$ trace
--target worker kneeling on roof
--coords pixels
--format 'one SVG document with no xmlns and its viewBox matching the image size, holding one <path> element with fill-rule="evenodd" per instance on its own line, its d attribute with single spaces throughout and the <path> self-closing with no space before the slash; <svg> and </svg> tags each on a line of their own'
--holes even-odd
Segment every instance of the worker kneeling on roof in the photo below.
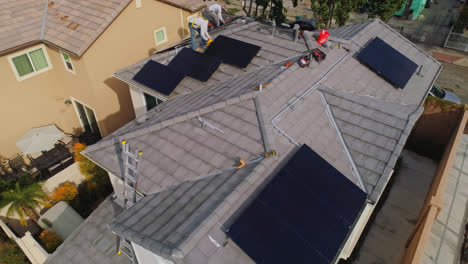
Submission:
<svg viewBox="0 0 468 264">
<path fill-rule="evenodd" d="M 214 4 L 209 6 L 205 9 L 207 16 L 210 20 L 214 21 L 215 26 L 218 27 L 220 26 L 220 23 L 225 24 L 225 22 L 222 16 L 222 11 L 226 11 L 226 8 L 223 6 L 219 4 Z"/>
<path fill-rule="evenodd" d="M 211 42 L 211 37 L 208 33 L 208 22 L 205 18 L 201 17 L 192 18 L 189 22 L 190 33 L 191 37 L 192 49 L 195 50 L 197 49 L 196 40 L 196 33 L 197 31 L 201 39 L 201 45 L 202 47 L 206 46 L 207 42 Z"/>
</svg>

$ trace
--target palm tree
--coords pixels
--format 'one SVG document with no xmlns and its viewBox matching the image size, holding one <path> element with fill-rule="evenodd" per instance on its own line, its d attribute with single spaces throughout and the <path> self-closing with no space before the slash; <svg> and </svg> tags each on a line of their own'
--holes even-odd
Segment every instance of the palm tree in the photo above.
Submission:
<svg viewBox="0 0 468 264">
<path fill-rule="evenodd" d="M 5 208 L 3 207 L 9 206 L 7 212 L 7 218 L 16 214 L 20 217 L 20 222 L 22 226 L 27 226 L 27 220 L 25 219 L 25 215 L 29 217 L 33 222 L 37 223 L 39 216 L 36 209 L 40 207 L 40 204 L 47 206 L 50 206 L 46 199 L 47 199 L 47 196 L 42 189 L 41 185 L 39 183 L 35 183 L 25 186 L 21 186 L 18 182 L 15 184 L 15 188 L 4 192 L 0 194 L 0 208 Z"/>
</svg>

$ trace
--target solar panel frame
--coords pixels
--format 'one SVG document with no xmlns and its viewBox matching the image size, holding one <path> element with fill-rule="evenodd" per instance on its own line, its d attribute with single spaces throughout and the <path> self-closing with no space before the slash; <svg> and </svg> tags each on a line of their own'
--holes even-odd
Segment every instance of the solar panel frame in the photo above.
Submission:
<svg viewBox="0 0 468 264">
<path fill-rule="evenodd" d="M 399 88 L 404 88 L 416 70 L 418 65 L 407 57 L 395 49 L 378 37 L 376 37 L 365 47 L 357 54 L 357 58 L 364 64 L 381 76 L 393 85 Z"/>
<path fill-rule="evenodd" d="M 249 256 L 258 264 L 277 264 L 287 263 L 304 264 L 309 263 L 326 264 L 333 263 L 340 249 L 343 245 L 354 224 L 364 207 L 367 195 L 353 183 L 306 145 L 303 145 L 289 162 L 272 179 L 259 193 L 238 217 L 225 233 Z"/>
<path fill-rule="evenodd" d="M 217 70 L 219 66 L 222 62 L 219 58 L 200 53 L 189 48 L 184 48 L 174 57 L 167 66 L 185 75 L 198 80 L 204 82 L 208 81 L 212 74 Z"/>
<path fill-rule="evenodd" d="M 219 35 L 207 49 L 204 54 L 220 58 L 224 63 L 230 64 L 238 67 L 243 68 L 247 67 L 260 50 L 262 47 L 255 45 L 235 39 L 221 35 Z"/>
<path fill-rule="evenodd" d="M 171 94 L 184 77 L 184 74 L 178 72 L 167 66 L 152 60 L 149 60 L 140 70 L 133 78 L 133 80 L 154 90 L 157 92 L 167 96 Z"/>
</svg>

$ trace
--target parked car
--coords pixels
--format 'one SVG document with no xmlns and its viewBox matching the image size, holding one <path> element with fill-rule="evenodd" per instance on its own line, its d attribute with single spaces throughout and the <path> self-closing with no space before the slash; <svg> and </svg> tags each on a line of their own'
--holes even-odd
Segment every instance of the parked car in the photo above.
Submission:
<svg viewBox="0 0 468 264">
<path fill-rule="evenodd" d="M 439 86 L 435 85 L 434 85 L 431 90 L 430 89 L 429 95 L 432 96 L 448 101 L 458 104 L 462 103 L 461 102 L 461 101 L 454 93 L 446 91 L 440 88 Z"/>
<path fill-rule="evenodd" d="M 304 30 L 313 31 L 317 29 L 316 25 L 316 21 L 312 19 L 298 19 L 298 20 L 286 22 L 285 24 L 288 24 L 290 28 L 293 28 L 295 24 L 298 24 L 300 26 L 300 30 Z"/>
</svg>

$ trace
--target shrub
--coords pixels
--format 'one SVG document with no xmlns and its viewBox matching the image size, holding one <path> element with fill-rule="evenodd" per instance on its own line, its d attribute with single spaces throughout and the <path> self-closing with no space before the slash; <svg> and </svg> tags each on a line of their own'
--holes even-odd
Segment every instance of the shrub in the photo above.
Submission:
<svg viewBox="0 0 468 264">
<path fill-rule="evenodd" d="M 457 21 L 454 26 L 453 31 L 459 33 L 463 34 L 464 30 L 468 25 L 468 5 L 464 5 L 462 10 L 459 16 Z"/>
<path fill-rule="evenodd" d="M 82 151 L 86 149 L 86 145 L 80 143 L 76 143 L 73 148 L 75 156 L 75 161 L 78 163 L 80 171 L 83 174 L 87 181 L 94 181 L 101 184 L 108 184 L 109 180 L 107 172 L 81 154 Z"/>
<path fill-rule="evenodd" d="M 60 201 L 69 201 L 74 199 L 78 193 L 78 189 L 76 185 L 74 183 L 66 182 L 55 189 L 50 197 L 53 203 L 56 203 Z"/>
<path fill-rule="evenodd" d="M 231 14 L 235 14 L 241 10 L 237 8 L 228 8 L 227 11 L 227 13 Z"/>
<path fill-rule="evenodd" d="M 43 230 L 39 237 L 41 242 L 41 243 L 46 250 L 46 251 L 50 253 L 54 252 L 57 247 L 62 243 L 62 241 L 58 235 L 53 231 L 49 230 Z"/>
<path fill-rule="evenodd" d="M 8 249 L 0 258 L 0 263 L 15 264 L 28 264 L 30 263 L 26 258 L 25 254 L 23 252 L 19 247 L 14 241 L 10 241 L 8 245 Z"/>
</svg>

